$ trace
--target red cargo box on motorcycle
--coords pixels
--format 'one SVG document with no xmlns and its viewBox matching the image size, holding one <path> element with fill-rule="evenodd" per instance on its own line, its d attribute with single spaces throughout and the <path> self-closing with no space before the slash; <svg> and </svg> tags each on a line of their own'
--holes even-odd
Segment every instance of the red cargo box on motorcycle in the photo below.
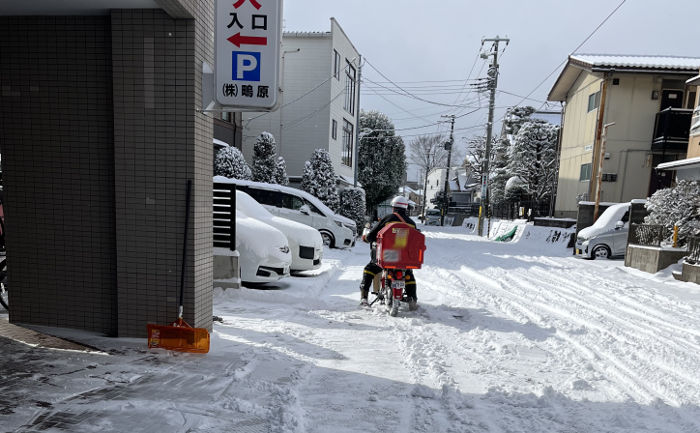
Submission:
<svg viewBox="0 0 700 433">
<path fill-rule="evenodd" d="M 423 262 L 423 258 L 425 249 L 425 236 L 419 231 L 410 225 L 405 223 L 398 222 L 389 224 L 380 231 L 377 236 L 377 264 L 384 269 L 420 269 Z"/>
</svg>

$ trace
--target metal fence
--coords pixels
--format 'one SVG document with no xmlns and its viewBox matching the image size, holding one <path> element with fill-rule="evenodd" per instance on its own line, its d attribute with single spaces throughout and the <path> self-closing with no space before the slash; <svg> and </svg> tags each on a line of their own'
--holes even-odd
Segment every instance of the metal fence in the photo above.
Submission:
<svg viewBox="0 0 700 433">
<path fill-rule="evenodd" d="M 236 194 L 236 185 L 225 183 L 214 183 L 213 196 L 213 241 L 214 247 L 221 247 L 230 249 L 232 251 L 236 249 L 235 244 L 236 237 L 235 222 Z"/>
<path fill-rule="evenodd" d="M 663 226 L 659 225 L 637 224 L 631 224 L 629 234 L 629 239 L 628 243 L 631 244 L 645 246 L 660 246 L 662 241 L 666 238 L 667 231 Z"/>
<path fill-rule="evenodd" d="M 700 237 L 696 236 L 688 237 L 688 254 L 685 259 L 686 262 L 692 264 L 700 264 Z"/>
</svg>

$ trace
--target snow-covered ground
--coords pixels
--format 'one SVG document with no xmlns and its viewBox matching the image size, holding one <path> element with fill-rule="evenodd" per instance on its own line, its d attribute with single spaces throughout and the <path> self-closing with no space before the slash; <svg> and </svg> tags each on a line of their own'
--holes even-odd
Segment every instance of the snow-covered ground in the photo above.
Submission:
<svg viewBox="0 0 700 433">
<path fill-rule="evenodd" d="M 289 278 L 265 290 L 216 290 L 215 313 L 224 320 L 214 325 L 211 353 L 198 355 L 145 350 L 145 340 L 104 338 L 71 331 L 70 337 L 104 349 L 106 354 L 40 350 L 12 342 L 0 342 L 0 431 L 164 432 L 488 432 L 503 433 L 700 432 L 700 285 L 675 281 L 668 270 L 652 276 L 624 266 L 621 260 L 585 261 L 572 257 L 563 238 L 548 229 L 530 227 L 510 243 L 497 243 L 480 238 L 464 227 L 424 227 L 428 243 L 425 266 L 416 272 L 420 310 L 390 317 L 377 305 L 372 309 L 359 309 L 359 279 L 369 256 L 367 244 L 360 244 L 350 250 L 326 250 L 323 267 L 311 276 Z"/>
</svg>

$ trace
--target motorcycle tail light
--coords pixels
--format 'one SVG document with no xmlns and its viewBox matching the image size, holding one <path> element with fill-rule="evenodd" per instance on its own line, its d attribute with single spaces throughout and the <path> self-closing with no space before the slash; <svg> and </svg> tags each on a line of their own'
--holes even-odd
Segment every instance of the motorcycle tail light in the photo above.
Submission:
<svg viewBox="0 0 700 433">
<path fill-rule="evenodd" d="M 402 279 L 403 277 L 403 272 L 399 270 L 397 271 L 396 272 L 396 278 L 398 279 Z"/>
</svg>

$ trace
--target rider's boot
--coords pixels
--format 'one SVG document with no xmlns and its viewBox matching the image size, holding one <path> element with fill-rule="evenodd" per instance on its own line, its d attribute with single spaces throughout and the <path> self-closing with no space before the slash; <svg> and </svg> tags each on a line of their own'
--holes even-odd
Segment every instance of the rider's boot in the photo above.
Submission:
<svg viewBox="0 0 700 433">
<path fill-rule="evenodd" d="M 406 291 L 407 297 L 408 299 L 409 311 L 415 311 L 418 307 L 417 303 L 416 288 L 415 282 L 410 282 L 407 284 Z"/>
<path fill-rule="evenodd" d="M 360 305 L 364 306 L 368 306 L 368 290 L 361 290 L 361 300 Z"/>
</svg>

